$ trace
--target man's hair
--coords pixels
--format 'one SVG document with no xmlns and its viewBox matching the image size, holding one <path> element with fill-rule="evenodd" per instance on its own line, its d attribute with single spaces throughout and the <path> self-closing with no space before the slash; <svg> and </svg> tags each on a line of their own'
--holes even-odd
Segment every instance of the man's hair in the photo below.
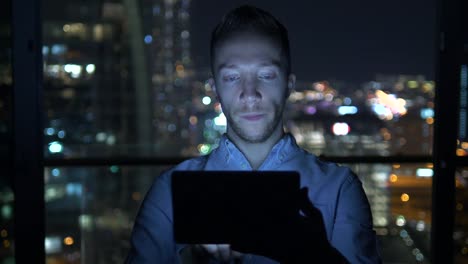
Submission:
<svg viewBox="0 0 468 264">
<path fill-rule="evenodd" d="M 244 5 L 234 9 L 225 15 L 222 20 L 214 29 L 211 36 L 210 50 L 211 62 L 211 70 L 214 75 L 214 65 L 215 50 L 217 45 L 238 33 L 247 32 L 263 35 L 278 43 L 282 50 L 282 54 L 286 63 L 285 68 L 288 75 L 291 71 L 291 64 L 289 42 L 287 29 L 273 16 L 266 11 L 256 7 L 247 5 Z"/>
</svg>

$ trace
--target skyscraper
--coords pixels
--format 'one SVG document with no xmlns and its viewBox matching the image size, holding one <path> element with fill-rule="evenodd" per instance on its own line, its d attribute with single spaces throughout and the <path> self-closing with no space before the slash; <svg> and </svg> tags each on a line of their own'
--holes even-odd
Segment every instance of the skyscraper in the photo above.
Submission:
<svg viewBox="0 0 468 264">
<path fill-rule="evenodd" d="M 152 15 L 152 23 L 143 27 L 151 26 L 151 34 L 145 35 L 145 42 L 150 44 L 150 67 L 153 109 L 152 115 L 154 128 L 152 129 L 155 154 L 164 150 L 165 155 L 180 155 L 180 150 L 188 141 L 188 131 L 187 131 L 189 116 L 188 110 L 192 102 L 191 81 L 193 74 L 192 60 L 190 54 L 190 34 L 189 25 L 190 21 L 189 8 L 190 0 L 157 0 L 153 2 Z"/>
</svg>

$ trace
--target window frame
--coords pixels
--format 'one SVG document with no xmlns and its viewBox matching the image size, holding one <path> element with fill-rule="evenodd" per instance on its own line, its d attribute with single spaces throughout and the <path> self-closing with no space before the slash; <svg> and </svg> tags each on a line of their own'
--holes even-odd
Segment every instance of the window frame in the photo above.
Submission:
<svg viewBox="0 0 468 264">
<path fill-rule="evenodd" d="M 22 0 L 11 1 L 12 52 L 13 86 L 13 142 L 12 155 L 14 160 L 13 167 L 12 183 L 14 192 L 14 251 L 16 263 L 45 263 L 45 258 L 44 244 L 45 228 L 44 180 L 43 173 L 43 151 L 42 120 L 42 66 L 41 15 L 42 1 Z"/>
<path fill-rule="evenodd" d="M 453 238 L 455 214 L 455 168 L 468 165 L 468 157 L 457 157 L 456 152 L 458 135 L 459 103 L 451 103 L 455 95 L 460 95 L 460 75 L 463 51 L 462 28 L 462 0 L 453 0 L 447 1 L 437 0 L 437 23 L 436 28 L 437 46 L 436 79 L 435 112 L 434 140 L 433 149 L 434 171 L 432 197 L 431 262 L 433 263 L 454 263 L 454 257 L 453 247 L 454 243 Z"/>
<path fill-rule="evenodd" d="M 87 166 L 120 165 L 140 166 L 147 165 L 174 165 L 185 159 L 180 157 L 157 158 L 149 157 L 138 158 L 134 157 L 122 157 L 95 159 L 80 158 L 76 159 L 44 159 L 43 152 L 42 118 L 43 114 L 42 101 L 42 32 L 42 1 L 24 0 L 11 1 L 12 8 L 13 90 L 13 150 L 14 164 L 13 187 L 15 194 L 14 208 L 15 232 L 15 253 L 16 263 L 45 263 L 44 237 L 45 233 L 44 166 Z M 432 156 L 402 156 L 380 157 L 375 156 L 357 157 L 323 157 L 327 160 L 340 163 L 400 163 L 433 162 L 435 171 L 433 179 L 432 202 L 431 263 L 453 263 L 453 234 L 455 198 L 455 168 L 468 165 L 468 157 L 459 157 L 455 155 L 457 135 L 458 113 L 458 105 L 451 103 L 452 95 L 459 92 L 460 56 L 463 52 L 461 34 L 461 0 L 436 0 L 438 5 L 438 19 L 436 29 L 438 38 L 436 42 L 440 48 L 436 53 L 438 58 L 436 73 L 435 121 L 434 130 L 434 150 Z M 450 87 L 453 89 L 441 89 L 441 87 Z"/>
</svg>

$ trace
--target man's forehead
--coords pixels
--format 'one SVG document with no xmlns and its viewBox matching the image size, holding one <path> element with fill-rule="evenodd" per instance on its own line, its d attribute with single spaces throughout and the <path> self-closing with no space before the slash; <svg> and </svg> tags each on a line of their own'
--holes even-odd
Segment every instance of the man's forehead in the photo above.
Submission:
<svg viewBox="0 0 468 264">
<path fill-rule="evenodd" d="M 215 50 L 215 60 L 216 68 L 227 67 L 232 67 L 239 63 L 254 63 L 262 66 L 269 65 L 281 67 L 282 61 L 282 51 L 281 46 L 270 38 L 265 36 L 252 34 L 239 34 L 226 39 L 218 44 Z"/>
<path fill-rule="evenodd" d="M 249 32 L 244 32 L 242 33 L 237 33 L 220 41 L 216 45 L 215 50 L 219 51 L 228 49 L 231 50 L 242 49 L 243 51 L 247 51 L 251 48 L 257 48 L 258 46 L 262 46 L 266 48 L 271 49 L 271 51 L 276 51 L 281 52 L 281 44 L 273 37 L 262 34 L 253 33 Z"/>
</svg>

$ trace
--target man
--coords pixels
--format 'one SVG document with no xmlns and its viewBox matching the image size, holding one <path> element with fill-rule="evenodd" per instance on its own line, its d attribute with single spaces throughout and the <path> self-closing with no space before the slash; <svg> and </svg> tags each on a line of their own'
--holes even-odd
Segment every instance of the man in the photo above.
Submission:
<svg viewBox="0 0 468 264">
<path fill-rule="evenodd" d="M 289 45 L 286 29 L 268 13 L 252 6 L 241 6 L 227 14 L 213 32 L 211 43 L 211 62 L 213 77 L 209 82 L 218 97 L 227 120 L 227 132 L 221 139 L 218 147 L 210 155 L 187 160 L 157 178 L 147 195 L 136 220 L 131 241 L 132 247 L 126 263 L 180 263 L 187 252 L 208 257 L 212 263 L 232 261 L 236 263 L 380 263 L 369 204 L 358 179 L 349 169 L 321 161 L 297 146 L 293 137 L 283 131 L 282 115 L 286 101 L 295 84 L 295 76 L 291 73 Z M 297 227 L 287 227 L 278 231 L 281 235 L 264 238 L 256 248 L 244 248 L 240 245 L 179 245 L 174 242 L 173 235 L 170 173 L 175 170 L 293 170 L 299 172 L 306 201 L 315 211 L 303 207 L 303 224 Z"/>
</svg>

